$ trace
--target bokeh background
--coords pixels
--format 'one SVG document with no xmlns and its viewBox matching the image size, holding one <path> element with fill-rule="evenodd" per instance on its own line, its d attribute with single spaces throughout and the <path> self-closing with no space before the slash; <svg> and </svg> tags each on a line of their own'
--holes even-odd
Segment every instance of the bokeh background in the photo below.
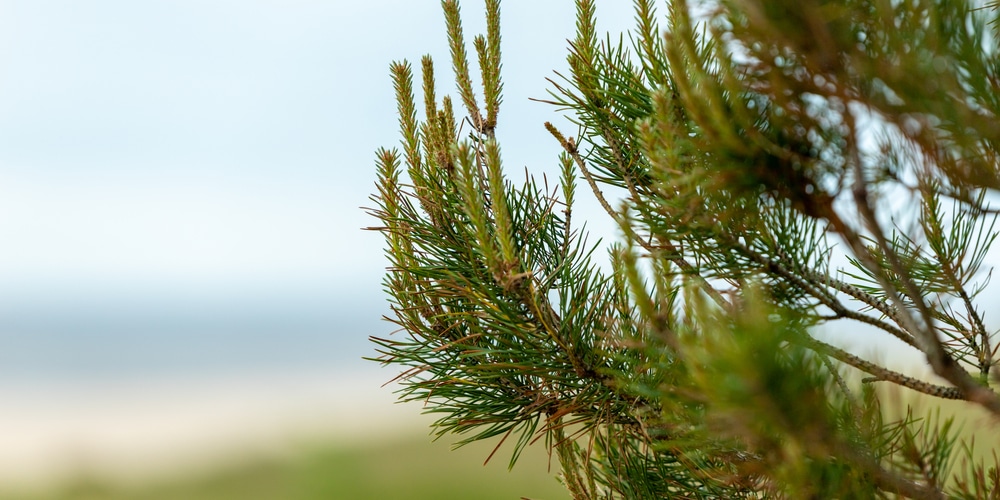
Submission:
<svg viewBox="0 0 1000 500">
<path fill-rule="evenodd" d="M 446 442 L 431 444 L 419 406 L 393 405 L 392 386 L 382 387 L 396 373 L 360 358 L 375 354 L 366 337 L 388 335 L 394 328 L 379 318 L 388 311 L 381 287 L 384 264 L 380 235 L 360 229 L 376 223 L 359 208 L 372 205 L 374 149 L 399 143 L 389 61 L 432 54 L 438 63 L 439 93 L 454 93 L 439 2 L 316 0 L 1 0 L 0 5 L 0 495 L 47 495 L 54 498 L 130 494 L 224 498 L 230 486 L 205 486 L 224 474 L 243 499 L 252 491 L 261 498 L 330 498 L 331 487 L 348 498 L 387 497 L 370 484 L 345 494 L 350 483 L 387 483 L 385 470 L 407 464 L 413 480 L 437 481 L 412 462 L 427 462 L 425 455 L 458 462 L 473 483 L 491 446 L 450 454 Z M 541 125 L 561 117 L 553 107 L 528 100 L 547 97 L 545 79 L 565 67 L 565 48 L 575 32 L 573 2 L 510 1 L 503 4 L 505 100 L 498 129 L 511 174 L 555 172 L 558 147 Z M 602 27 L 616 34 L 631 21 L 632 11 L 615 1 L 600 2 Z M 507 484 L 556 484 L 546 473 L 511 481 L 503 453 L 487 470 Z M 468 40 L 484 30 L 482 1 L 462 2 Z M 590 228 L 599 235 L 613 237 L 612 223 L 596 217 Z M 352 470 L 369 460 L 373 471 Z"/>
<path fill-rule="evenodd" d="M 437 63 L 438 94 L 454 93 L 442 14 L 437 1 L 259 0 L 0 0 L 0 498 L 241 498 L 565 498 L 543 451 L 534 446 L 511 473 L 503 450 L 484 468 L 494 442 L 449 452 L 450 437 L 433 443 L 419 405 L 394 405 L 393 371 L 361 358 L 376 355 L 367 336 L 389 336 L 394 327 L 379 318 L 388 311 L 381 284 L 385 263 L 379 234 L 360 230 L 378 223 L 363 212 L 374 185 L 374 150 L 399 143 L 389 61 L 431 54 Z M 547 97 L 547 80 L 565 72 L 566 47 L 576 28 L 572 1 L 507 0 L 502 6 L 504 99 L 498 132 L 507 171 L 516 179 L 526 170 L 556 179 L 558 146 L 541 125 L 552 120 L 573 136 L 577 132 L 552 106 L 528 100 Z M 598 0 L 599 27 L 616 40 L 633 18 L 629 2 Z M 576 209 L 595 239 L 615 239 L 614 225 L 586 195 Z M 462 2 L 467 40 L 484 31 L 482 0 Z"/>
</svg>

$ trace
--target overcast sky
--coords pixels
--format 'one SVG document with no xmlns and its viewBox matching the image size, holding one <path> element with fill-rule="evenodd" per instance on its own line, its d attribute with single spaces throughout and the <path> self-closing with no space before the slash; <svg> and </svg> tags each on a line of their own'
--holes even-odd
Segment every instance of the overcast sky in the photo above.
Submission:
<svg viewBox="0 0 1000 500">
<path fill-rule="evenodd" d="M 46 293 L 94 286 L 115 293 L 139 287 L 243 289 L 250 283 L 338 283 L 340 287 L 378 289 L 366 284 L 381 265 L 380 240 L 357 229 L 372 222 L 360 213 L 373 184 L 373 150 L 397 142 L 394 107 L 387 67 L 394 58 L 417 60 L 426 51 L 438 56 L 441 92 L 451 92 L 440 9 L 436 2 L 257 1 L 21 1 L 0 2 L 0 242 L 0 276 L 6 296 L 22 288 Z M 565 38 L 573 36 L 572 2 L 510 2 L 504 5 L 506 100 L 501 126 L 511 169 L 551 167 L 558 149 L 541 128 L 542 120 L 555 118 L 553 109 L 526 99 L 546 96 L 544 78 L 563 65 Z M 480 25 L 480 2 L 464 3 L 470 39 Z"/>
<path fill-rule="evenodd" d="M 201 0 L 154 1 L 110 0 L 4 0 L 0 6 L 0 316 L 30 311 L 55 314 L 72 307 L 117 314 L 123 307 L 193 307 L 199 304 L 298 303 L 339 312 L 345 324 L 375 325 L 384 308 L 380 282 L 384 265 L 379 234 L 359 230 L 376 222 L 361 211 L 374 184 L 374 149 L 399 142 L 389 69 L 392 59 L 415 61 L 428 52 L 438 61 L 438 94 L 453 93 L 442 15 L 437 1 Z M 546 2 L 507 0 L 502 10 L 505 94 L 498 132 L 507 169 L 519 178 L 524 170 L 554 172 L 559 147 L 542 128 L 543 121 L 559 119 L 553 107 L 528 101 L 528 97 L 546 97 L 546 78 L 564 67 L 566 40 L 575 34 L 572 0 Z M 629 24 L 633 12 L 620 1 L 598 1 L 602 29 L 617 31 Z M 482 1 L 463 1 L 467 39 L 483 31 Z M 612 233 L 610 222 L 594 223 L 595 230 Z"/>
</svg>

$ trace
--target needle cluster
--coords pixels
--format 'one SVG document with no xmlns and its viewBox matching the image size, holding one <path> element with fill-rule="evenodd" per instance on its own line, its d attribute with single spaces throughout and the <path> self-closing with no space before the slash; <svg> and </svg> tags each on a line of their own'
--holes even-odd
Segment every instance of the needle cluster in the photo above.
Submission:
<svg viewBox="0 0 1000 500">
<path fill-rule="evenodd" d="M 503 168 L 496 132 L 502 98 L 499 0 L 486 1 L 487 34 L 473 39 L 481 89 L 474 84 L 457 0 L 444 0 L 443 6 L 459 104 L 435 94 L 435 67 L 429 56 L 421 60 L 422 115 L 419 119 L 413 67 L 406 61 L 391 64 L 400 123 L 401 146 L 378 150 L 375 209 L 390 265 L 384 282 L 397 335 L 374 339 L 381 362 L 400 366 L 401 400 L 423 401 L 438 435 L 461 434 L 461 443 L 496 437 L 514 441 L 511 466 L 525 446 L 540 440 L 553 454 L 572 498 L 1000 498 L 1000 467 L 956 460 L 971 453 L 947 418 L 887 417 L 881 408 L 887 385 L 984 409 L 1000 424 L 1000 398 L 989 386 L 996 378 L 998 340 L 977 300 L 989 284 L 988 253 L 998 234 L 992 200 L 1000 186 L 1000 9 L 996 3 L 920 0 L 909 1 L 731 0 L 704 2 L 634 0 L 635 29 L 617 40 L 599 37 L 594 0 L 577 0 L 577 32 L 569 47 L 568 74 L 552 77 L 549 102 L 579 127 L 573 137 L 545 123 L 560 149 L 558 186 L 528 176 L 516 183 Z M 926 361 L 937 378 L 929 382 L 844 351 L 814 334 L 862 329 L 891 337 Z M 604 269 L 573 213 L 579 179 L 622 229 L 624 239 L 612 246 Z"/>
</svg>

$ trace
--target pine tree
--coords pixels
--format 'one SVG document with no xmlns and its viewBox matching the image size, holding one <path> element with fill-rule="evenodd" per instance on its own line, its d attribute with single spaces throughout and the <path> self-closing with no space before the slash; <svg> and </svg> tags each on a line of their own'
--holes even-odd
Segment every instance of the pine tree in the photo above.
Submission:
<svg viewBox="0 0 1000 500">
<path fill-rule="evenodd" d="M 373 197 L 390 264 L 385 284 L 398 334 L 374 339 L 382 362 L 400 366 L 401 399 L 424 401 L 438 434 L 464 434 L 461 443 L 501 436 L 515 441 L 511 464 L 530 442 L 540 441 L 559 458 L 562 480 L 573 498 L 1000 498 L 1000 467 L 966 462 L 950 419 L 889 418 L 882 410 L 887 385 L 984 408 L 1000 422 L 1000 399 L 988 385 L 996 378 L 997 340 L 976 300 L 989 282 L 983 264 L 998 233 L 990 200 L 1000 188 L 1000 4 L 939 0 L 726 0 L 702 3 L 634 1 L 635 26 L 626 40 L 600 39 L 593 0 L 577 0 L 577 33 L 568 50 L 569 74 L 553 78 L 549 102 L 580 126 L 576 137 L 544 124 L 560 148 L 561 182 L 553 188 L 530 177 L 521 184 L 505 177 L 496 132 L 501 97 L 500 0 L 486 1 L 487 34 L 473 39 L 482 91 L 475 89 L 457 0 L 442 1 L 462 117 L 450 97 L 435 96 L 435 67 L 429 56 L 421 60 L 422 112 L 420 119 L 410 63 L 392 63 L 402 146 L 377 152 L 378 191 Z M 817 329 L 849 331 L 862 324 L 900 340 L 923 357 L 940 381 L 935 384 L 892 370 L 815 338 Z M 626 235 L 609 250 L 610 272 L 573 216 L 579 178 Z M 830 264 L 839 254 L 847 259 L 843 269 Z"/>
</svg>

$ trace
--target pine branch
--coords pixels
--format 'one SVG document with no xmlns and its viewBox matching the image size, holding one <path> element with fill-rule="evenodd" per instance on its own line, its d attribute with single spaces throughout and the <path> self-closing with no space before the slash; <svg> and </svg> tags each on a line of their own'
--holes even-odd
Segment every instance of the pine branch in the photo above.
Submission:
<svg viewBox="0 0 1000 500">
<path fill-rule="evenodd" d="M 828 275 L 823 275 L 804 269 L 802 272 L 805 278 L 814 283 L 823 285 L 845 294 L 880 312 L 885 316 L 891 319 L 898 325 L 902 322 L 896 309 L 882 300 L 848 283 Z M 909 341 L 903 340 L 908 344 L 915 345 L 912 335 L 904 332 L 902 333 L 910 339 Z"/>
<path fill-rule="evenodd" d="M 539 186 L 530 175 L 517 187 L 506 179 L 496 132 L 502 98 L 500 0 L 486 0 L 486 34 L 472 37 L 483 95 L 474 90 L 457 0 L 442 1 L 459 108 L 435 93 L 434 65 L 428 56 L 421 60 L 424 116 L 418 121 L 412 69 L 405 60 L 390 67 L 399 118 L 400 145 L 376 152 L 378 184 L 369 213 L 379 219 L 389 261 L 385 281 L 397 337 L 374 339 L 380 361 L 400 366 L 401 400 L 421 400 L 438 418 L 434 433 L 472 433 L 459 443 L 494 437 L 515 444 L 511 464 L 527 444 L 541 440 L 560 461 L 564 483 L 574 498 L 838 498 L 875 497 L 944 498 L 945 489 L 972 499 L 1000 483 L 981 469 L 958 489 L 949 487 L 954 438 L 950 422 L 885 421 L 872 382 L 885 381 L 934 397 L 974 402 L 1000 415 L 1000 399 L 985 384 L 997 352 L 975 299 L 988 283 L 971 282 L 997 235 L 982 190 L 999 186 L 1000 94 L 999 37 L 984 28 L 1000 24 L 962 2 L 801 4 L 791 0 L 724 2 L 694 16 L 703 3 L 673 1 L 661 26 L 653 1 L 636 0 L 631 45 L 599 36 L 594 0 L 577 0 L 576 35 L 570 43 L 568 76 L 552 83 L 550 104 L 570 113 L 583 132 L 575 140 L 544 124 L 560 145 L 560 187 Z M 919 349 L 952 387 L 932 384 L 860 358 L 809 336 L 810 327 L 836 318 L 862 322 Z M 574 219 L 577 174 L 625 236 L 624 245 L 611 245 L 611 275 L 600 272 Z M 858 269 L 857 286 L 832 276 L 828 264 L 837 249 L 825 239 L 832 231 L 847 245 L 843 252 Z M 838 365 L 864 371 L 863 401 L 857 400 Z M 622 208 L 614 209 L 601 184 L 624 189 Z M 912 228 L 904 229 L 897 216 L 909 222 L 913 199 L 922 208 Z M 941 195 L 955 200 L 950 220 L 940 206 Z M 982 385 L 963 370 L 967 361 L 977 364 Z M 889 200 L 896 188 L 914 196 L 903 201 Z M 459 138 L 466 120 L 474 130 Z"/>
<path fill-rule="evenodd" d="M 742 252 L 752 260 L 764 267 L 766 273 L 781 277 L 818 300 L 825 306 L 829 308 L 840 318 L 847 318 L 868 324 L 887 332 L 904 342 L 916 348 L 917 346 L 912 336 L 889 324 L 861 313 L 849 309 L 831 295 L 812 285 L 824 282 L 821 278 L 810 283 L 809 279 L 801 277 L 790 270 L 780 261 L 772 259 L 752 250 L 741 242 L 735 240 L 728 242 Z"/>
<path fill-rule="evenodd" d="M 967 395 L 957 388 L 934 385 L 885 368 L 862 359 L 856 356 L 826 343 L 810 338 L 795 341 L 819 353 L 826 355 L 874 376 L 864 380 L 868 382 L 887 381 L 925 394 L 944 399 L 951 399 L 968 400 Z"/>
<path fill-rule="evenodd" d="M 613 210 L 601 191 L 583 159 L 580 155 L 572 138 L 566 138 L 550 123 L 546 122 L 546 128 L 560 143 L 577 165 L 587 181 L 596 197 L 609 216 L 621 223 L 619 215 Z M 661 242 L 669 257 L 686 275 L 698 276 L 701 288 L 719 307 L 727 309 L 732 306 L 723 296 L 698 274 L 697 268 L 682 258 L 673 246 L 668 242 Z M 652 253 L 658 250 L 632 232 L 631 225 L 623 224 L 621 226 L 627 231 L 631 239 L 638 243 L 648 251 Z"/>
<path fill-rule="evenodd" d="M 481 134 L 487 134 L 485 123 L 480 113 L 480 109 L 474 92 L 470 74 L 469 67 L 461 21 L 459 4 L 457 0 L 442 0 L 442 5 L 444 12 L 453 67 L 463 104 L 468 112 L 473 125 L 476 131 Z M 499 84 L 491 75 L 490 81 L 483 84 L 492 85 Z M 490 91 L 500 90 L 496 87 L 492 87 Z M 486 60 L 492 60 L 487 55 Z"/>
</svg>

